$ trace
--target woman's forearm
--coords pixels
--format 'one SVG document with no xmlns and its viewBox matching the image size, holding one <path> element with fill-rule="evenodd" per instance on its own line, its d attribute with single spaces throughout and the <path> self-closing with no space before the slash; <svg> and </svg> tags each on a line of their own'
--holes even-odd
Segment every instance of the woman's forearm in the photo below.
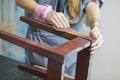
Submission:
<svg viewBox="0 0 120 80">
<path fill-rule="evenodd" d="M 92 2 L 88 3 L 88 4 L 85 9 L 86 13 L 87 16 L 90 23 L 91 28 L 95 27 L 93 26 L 98 26 L 99 28 L 100 22 L 100 9 L 98 4 L 93 2 Z"/>
<path fill-rule="evenodd" d="M 36 7 L 38 4 L 33 0 L 16 0 L 16 4 L 23 8 L 24 9 L 32 13 L 34 13 L 34 11 Z"/>
</svg>

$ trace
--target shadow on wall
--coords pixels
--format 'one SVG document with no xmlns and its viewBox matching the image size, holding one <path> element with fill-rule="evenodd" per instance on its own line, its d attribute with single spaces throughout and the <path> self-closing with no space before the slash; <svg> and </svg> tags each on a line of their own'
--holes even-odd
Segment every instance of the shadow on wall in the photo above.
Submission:
<svg viewBox="0 0 120 80">
<path fill-rule="evenodd" d="M 28 25 L 24 23 L 19 20 L 19 17 L 24 15 L 24 10 L 17 6 L 15 2 L 15 0 L 0 0 L 0 5 L 1 9 L 0 14 L 0 29 L 3 30 L 7 31 L 14 34 L 24 37 L 25 37 L 28 26 Z M 7 42 L 3 40 L 0 40 L 0 49 L 1 53 L 0 54 L 14 59 L 24 62 L 25 61 L 24 58 L 24 49 L 21 48 L 17 46 Z"/>
<path fill-rule="evenodd" d="M 7 31 L 5 32 L 10 32 L 17 29 L 17 26 L 3 22 L 0 22 L 0 30 Z M 0 54 L 3 55 L 4 55 L 3 47 L 4 45 L 4 40 L 1 40 L 0 38 Z"/>
</svg>

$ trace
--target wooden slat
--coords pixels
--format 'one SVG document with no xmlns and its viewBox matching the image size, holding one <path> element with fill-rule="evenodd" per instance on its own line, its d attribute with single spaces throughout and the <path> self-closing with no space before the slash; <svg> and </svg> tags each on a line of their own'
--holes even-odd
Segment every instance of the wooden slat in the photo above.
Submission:
<svg viewBox="0 0 120 80">
<path fill-rule="evenodd" d="M 37 42 L 26 39 L 13 34 L 0 30 L 0 38 L 1 38 L 5 40 L 15 44 L 30 51 L 34 52 L 40 55 L 45 56 L 48 58 L 55 60 L 59 62 L 63 62 L 64 58 L 64 55 L 63 55 L 59 52 L 52 48 L 44 45 Z"/>
<path fill-rule="evenodd" d="M 55 48 L 57 51 L 61 51 L 61 54 L 66 55 L 72 51 L 78 48 L 81 48 L 82 49 L 89 46 L 91 42 L 85 39 L 78 37 L 77 37 L 73 39 Z M 62 53 L 62 51 L 63 51 L 63 52 Z"/>
<path fill-rule="evenodd" d="M 41 77 L 45 77 L 47 73 L 46 69 L 40 68 L 33 66 L 25 64 L 19 64 L 18 67 L 20 69 L 28 72 Z"/>
<path fill-rule="evenodd" d="M 37 65 L 32 66 L 25 64 L 20 64 L 19 67 L 19 69 L 21 69 L 28 72 L 39 76 L 42 77 L 46 78 L 47 70 L 47 69 Z M 69 76 L 64 75 L 64 80 L 74 80 L 74 78 Z"/>
<path fill-rule="evenodd" d="M 71 31 L 72 30 L 68 31 L 64 31 L 66 32 L 60 31 L 58 31 L 53 28 L 52 27 L 51 25 L 46 23 L 34 20 L 35 19 L 28 18 L 24 16 L 23 16 L 19 18 L 21 19 L 20 20 L 34 26 L 34 27 L 42 29 L 55 34 L 70 40 L 76 37 L 80 37 L 88 40 L 92 40 L 92 38 L 88 36 L 81 34 L 73 30 Z"/>
<path fill-rule="evenodd" d="M 13 43 L 26 49 L 30 51 L 35 52 L 38 54 L 43 55 L 41 56 L 46 56 L 46 57 L 54 59 L 59 61 L 60 63 L 60 59 L 62 63 L 62 60 L 66 54 L 70 54 L 68 53 L 75 49 L 79 47 L 81 47 L 85 45 L 85 44 L 89 42 L 88 40 L 80 38 L 81 37 L 77 37 L 59 46 L 55 48 L 52 48 L 44 45 L 37 42 L 26 39 L 13 34 L 11 34 L 7 32 L 0 30 L 0 38 L 1 38 L 8 41 Z"/>
</svg>

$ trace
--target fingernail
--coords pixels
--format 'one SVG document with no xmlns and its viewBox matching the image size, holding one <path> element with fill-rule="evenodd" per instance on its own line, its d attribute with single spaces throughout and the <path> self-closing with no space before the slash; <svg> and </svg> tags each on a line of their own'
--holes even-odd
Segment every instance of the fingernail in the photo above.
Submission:
<svg viewBox="0 0 120 80">
<path fill-rule="evenodd" d="M 90 52 L 91 55 L 93 55 L 93 52 Z"/>
<path fill-rule="evenodd" d="M 90 54 L 92 55 L 96 52 L 93 51 L 91 51 Z"/>
</svg>

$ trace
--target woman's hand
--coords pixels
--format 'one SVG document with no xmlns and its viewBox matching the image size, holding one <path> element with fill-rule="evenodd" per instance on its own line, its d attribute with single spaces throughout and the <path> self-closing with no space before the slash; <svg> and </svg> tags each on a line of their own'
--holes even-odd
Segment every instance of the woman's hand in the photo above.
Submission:
<svg viewBox="0 0 120 80">
<path fill-rule="evenodd" d="M 67 29 L 70 27 L 68 20 L 66 18 L 62 12 L 58 12 L 53 11 L 49 12 L 48 11 L 46 18 L 46 20 L 50 23 L 52 23 L 54 28 L 58 30 Z"/>
<path fill-rule="evenodd" d="M 91 37 L 95 40 L 92 44 L 90 49 L 91 53 L 92 54 L 96 52 L 100 47 L 102 44 L 104 40 L 103 41 L 103 36 L 100 32 L 100 30 L 98 26 L 95 26 L 91 31 L 90 33 Z"/>
</svg>

